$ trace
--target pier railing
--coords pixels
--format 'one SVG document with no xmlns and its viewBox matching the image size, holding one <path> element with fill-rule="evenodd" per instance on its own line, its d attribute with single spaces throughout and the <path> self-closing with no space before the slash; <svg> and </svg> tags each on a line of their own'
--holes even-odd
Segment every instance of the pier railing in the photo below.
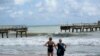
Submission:
<svg viewBox="0 0 100 56">
<path fill-rule="evenodd" d="M 79 32 L 84 32 L 87 31 L 85 32 L 89 31 L 91 32 L 92 31 L 96 31 L 100 30 L 100 25 L 98 24 L 77 24 L 79 25 L 75 24 L 71 24 L 73 25 L 68 25 L 60 26 L 61 32 L 64 30 L 66 33 L 67 29 L 69 32 L 76 32 L 74 31 Z"/>
</svg>

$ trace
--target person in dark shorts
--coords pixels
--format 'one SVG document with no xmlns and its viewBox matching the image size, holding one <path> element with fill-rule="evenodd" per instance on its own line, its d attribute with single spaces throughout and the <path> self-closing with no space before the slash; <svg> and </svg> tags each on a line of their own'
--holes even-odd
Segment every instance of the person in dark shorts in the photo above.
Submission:
<svg viewBox="0 0 100 56">
<path fill-rule="evenodd" d="M 56 47 L 57 45 L 57 56 L 64 56 L 64 54 L 66 46 L 64 43 L 63 44 L 61 39 L 59 39 L 59 43 L 57 43 Z"/>
<path fill-rule="evenodd" d="M 53 47 L 55 47 L 55 43 L 53 42 L 51 37 L 50 36 L 49 41 L 48 40 L 45 44 L 45 46 L 49 47 L 48 48 L 47 52 L 48 50 L 48 56 L 53 56 Z"/>
</svg>

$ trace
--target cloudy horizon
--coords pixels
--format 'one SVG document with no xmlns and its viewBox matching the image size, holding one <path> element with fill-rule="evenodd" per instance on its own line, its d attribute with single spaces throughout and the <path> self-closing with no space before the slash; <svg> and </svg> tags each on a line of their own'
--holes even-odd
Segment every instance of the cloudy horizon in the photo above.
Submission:
<svg viewBox="0 0 100 56">
<path fill-rule="evenodd" d="M 0 3 L 0 25 L 11 25 L 9 24 L 14 25 L 12 24 L 16 25 L 20 24 L 31 25 L 54 25 L 63 24 L 78 23 L 90 23 L 95 22 L 99 20 L 100 20 L 100 0 L 1 0 Z"/>
</svg>

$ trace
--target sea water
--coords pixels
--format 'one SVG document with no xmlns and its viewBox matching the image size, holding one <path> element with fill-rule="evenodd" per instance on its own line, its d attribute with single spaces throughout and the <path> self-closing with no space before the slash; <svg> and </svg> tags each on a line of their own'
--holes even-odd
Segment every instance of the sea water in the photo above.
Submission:
<svg viewBox="0 0 100 56">
<path fill-rule="evenodd" d="M 54 26 L 50 25 L 52 26 L 47 25 L 45 26 L 30 26 L 28 30 L 29 32 L 40 33 L 53 33 L 60 32 L 60 26 L 56 25 Z"/>
<path fill-rule="evenodd" d="M 60 37 L 67 46 L 65 53 L 65 56 L 100 56 L 100 31 L 94 32 L 90 32 L 76 33 L 72 33 L 71 32 L 72 36 L 67 36 L 65 35 L 69 33 L 64 34 L 66 33 L 61 33 L 59 36 L 60 30 L 59 26 L 33 26 L 35 27 L 30 27 L 28 28 L 28 32 L 35 33 L 49 33 L 51 34 L 52 37 L 54 42 L 57 43 L 58 43 L 58 39 L 59 41 Z M 16 38 L 15 36 L 9 36 L 9 38 L 0 38 L 0 56 L 47 56 L 47 47 L 44 46 L 44 45 L 48 40 L 49 36 L 47 35 L 36 35 L 38 36 L 34 35 L 36 36 L 28 36 L 27 38 L 25 37 L 21 38 L 21 37 Z M 54 55 L 56 56 L 56 51 L 54 48 Z M 54 33 L 55 34 L 52 34 L 50 33 Z"/>
</svg>

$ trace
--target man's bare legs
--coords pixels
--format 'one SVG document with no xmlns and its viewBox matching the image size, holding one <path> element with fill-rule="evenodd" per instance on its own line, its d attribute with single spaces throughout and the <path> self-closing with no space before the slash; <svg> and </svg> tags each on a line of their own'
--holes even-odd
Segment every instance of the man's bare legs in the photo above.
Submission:
<svg viewBox="0 0 100 56">
<path fill-rule="evenodd" d="M 53 52 L 52 51 L 51 56 L 53 56 Z"/>
<path fill-rule="evenodd" d="M 50 53 L 48 53 L 48 56 L 50 56 Z"/>
<path fill-rule="evenodd" d="M 53 51 L 52 53 L 48 53 L 48 56 L 53 56 Z"/>
</svg>

